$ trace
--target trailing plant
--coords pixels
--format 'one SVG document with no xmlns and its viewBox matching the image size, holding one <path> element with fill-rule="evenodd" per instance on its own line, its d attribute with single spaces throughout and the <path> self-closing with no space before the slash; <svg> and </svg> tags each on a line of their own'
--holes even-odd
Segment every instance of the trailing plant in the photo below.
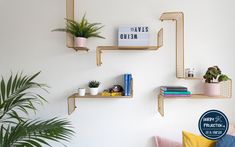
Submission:
<svg viewBox="0 0 235 147">
<path fill-rule="evenodd" d="M 31 120 L 23 117 L 22 115 L 27 115 L 30 110 L 37 111 L 35 104 L 42 104 L 46 101 L 44 97 L 34 90 L 42 90 L 46 91 L 47 86 L 33 81 L 40 73 L 39 72 L 31 76 L 23 76 L 22 73 L 14 75 L 12 73 L 10 77 L 6 82 L 3 77 L 0 82 L 0 147 L 11 147 L 15 146 L 24 147 L 40 147 L 43 145 L 51 146 L 48 142 L 49 140 L 62 143 L 61 141 L 69 141 L 71 137 L 74 133 L 71 128 L 72 128 L 70 122 L 64 119 L 57 118 L 53 118 L 45 121 L 43 120 Z"/>
<path fill-rule="evenodd" d="M 207 71 L 203 77 L 204 78 L 206 83 L 212 83 L 225 81 L 229 80 L 229 77 L 227 75 L 223 74 L 222 73 L 219 67 L 217 66 L 212 66 L 214 67 L 209 67 Z"/>
<path fill-rule="evenodd" d="M 66 32 L 71 34 L 75 37 L 80 37 L 89 38 L 93 37 L 102 38 L 104 39 L 104 37 L 99 35 L 101 33 L 97 31 L 104 27 L 99 25 L 101 25 L 101 23 L 89 23 L 85 15 L 81 18 L 83 19 L 79 22 L 69 19 L 65 19 L 66 21 L 66 27 L 64 28 L 60 28 L 52 30 L 53 31 L 59 31 Z"/>
<path fill-rule="evenodd" d="M 90 81 L 88 84 L 88 87 L 91 88 L 95 88 L 99 87 L 100 83 L 101 82 L 97 81 L 93 80 L 94 81 Z"/>
</svg>

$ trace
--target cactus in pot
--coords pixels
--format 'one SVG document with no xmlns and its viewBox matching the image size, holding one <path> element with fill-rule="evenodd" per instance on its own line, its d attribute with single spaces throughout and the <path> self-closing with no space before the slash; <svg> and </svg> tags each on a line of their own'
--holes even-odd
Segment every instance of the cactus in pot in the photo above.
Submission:
<svg viewBox="0 0 235 147">
<path fill-rule="evenodd" d="M 98 90 L 100 83 L 99 81 L 92 80 L 94 81 L 90 81 L 88 84 L 88 85 L 90 92 L 91 95 L 97 95 L 98 93 L 99 88 Z"/>
</svg>

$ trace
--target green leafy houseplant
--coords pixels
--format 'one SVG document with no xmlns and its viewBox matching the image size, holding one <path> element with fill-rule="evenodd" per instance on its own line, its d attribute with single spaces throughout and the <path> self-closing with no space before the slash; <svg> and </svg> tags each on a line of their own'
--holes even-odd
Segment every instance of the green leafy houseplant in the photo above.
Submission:
<svg viewBox="0 0 235 147">
<path fill-rule="evenodd" d="M 88 85 L 90 92 L 91 95 L 97 95 L 99 90 L 98 88 L 100 84 L 100 82 L 98 81 L 92 80 L 94 81 L 90 81 L 88 84 Z"/>
<path fill-rule="evenodd" d="M 90 81 L 88 84 L 88 87 L 91 88 L 98 88 L 100 84 L 100 82 L 98 81 L 92 80 L 94 81 Z"/>
<path fill-rule="evenodd" d="M 228 76 L 223 74 L 222 73 L 219 67 L 217 66 L 212 66 L 214 67 L 209 67 L 207 71 L 203 77 L 204 78 L 206 83 L 212 83 L 225 81 L 229 80 Z"/>
<path fill-rule="evenodd" d="M 21 74 L 11 75 L 9 79 L 6 82 L 3 77 L 0 82 L 0 147 L 11 147 L 15 146 L 24 147 L 40 147 L 43 145 L 52 146 L 47 142 L 50 140 L 64 144 L 60 141 L 69 141 L 74 133 L 71 126 L 70 122 L 65 119 L 55 118 L 50 119 L 45 121 L 36 119 L 37 120 L 31 120 L 23 117 L 22 115 L 27 115 L 30 110 L 37 111 L 35 104 L 42 104 L 46 101 L 43 96 L 35 92 L 35 90 L 46 90 L 47 86 L 33 81 L 40 73 L 39 72 L 31 76 L 24 76 Z"/>
<path fill-rule="evenodd" d="M 100 34 L 99 30 L 104 27 L 99 25 L 101 25 L 101 23 L 89 23 L 85 15 L 81 18 L 83 19 L 79 22 L 70 19 L 66 19 L 66 27 L 64 28 L 60 28 L 52 30 L 53 31 L 59 31 L 66 32 L 74 36 L 75 40 L 75 45 L 78 47 L 85 47 L 86 45 L 86 39 L 93 37 L 106 39 L 102 36 L 100 36 Z"/>
<path fill-rule="evenodd" d="M 222 73 L 219 67 L 217 66 L 212 66 L 214 67 L 209 67 L 207 71 L 203 77 L 205 80 L 205 95 L 212 96 L 219 96 L 220 94 L 220 86 L 219 82 L 225 81 L 229 80 L 228 76 L 227 76 L 223 74 Z"/>
</svg>

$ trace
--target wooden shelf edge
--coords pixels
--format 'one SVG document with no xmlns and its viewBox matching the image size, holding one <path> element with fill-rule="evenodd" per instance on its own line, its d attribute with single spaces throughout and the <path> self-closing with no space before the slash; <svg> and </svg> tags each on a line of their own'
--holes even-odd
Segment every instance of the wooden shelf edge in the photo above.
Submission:
<svg viewBox="0 0 235 147">
<path fill-rule="evenodd" d="M 71 48 L 75 50 L 76 51 L 89 51 L 89 49 L 85 47 L 74 47 L 68 46 L 66 47 Z"/>
<path fill-rule="evenodd" d="M 159 46 L 97 46 L 97 49 L 104 50 L 155 50 L 159 49 Z"/>
<path fill-rule="evenodd" d="M 97 46 L 96 51 L 96 62 L 97 66 L 101 66 L 102 64 L 101 57 L 102 51 L 107 50 L 127 50 L 132 51 L 130 50 L 137 51 L 141 51 L 139 50 L 146 51 L 153 51 L 157 50 L 163 46 L 163 28 L 161 28 L 157 34 L 157 44 L 158 42 L 157 46 Z"/>
<path fill-rule="evenodd" d="M 68 97 L 69 99 L 74 98 L 72 99 L 79 98 L 121 98 L 119 99 L 126 98 L 133 98 L 133 95 L 129 96 L 102 96 L 100 92 L 98 95 L 91 95 L 87 93 L 85 96 L 79 96 L 78 93 L 75 93 Z"/>
<path fill-rule="evenodd" d="M 220 96 L 209 96 L 202 94 L 193 94 L 189 97 L 176 97 L 178 96 L 172 97 L 165 97 L 161 95 L 159 95 L 160 98 L 167 99 L 230 99 L 230 97 Z"/>
<path fill-rule="evenodd" d="M 178 79 L 189 80 L 203 80 L 203 78 L 199 77 L 177 77 Z"/>
<path fill-rule="evenodd" d="M 174 100 L 181 99 L 192 100 L 199 99 L 197 100 L 201 99 L 199 100 L 206 99 L 204 100 L 208 99 L 212 99 L 216 100 L 215 99 L 219 100 L 224 99 L 229 99 L 232 97 L 218 96 L 207 96 L 203 94 L 192 94 L 191 97 L 165 97 L 159 94 L 158 97 L 158 111 L 163 118 L 164 116 L 164 99 L 170 99 Z"/>
</svg>

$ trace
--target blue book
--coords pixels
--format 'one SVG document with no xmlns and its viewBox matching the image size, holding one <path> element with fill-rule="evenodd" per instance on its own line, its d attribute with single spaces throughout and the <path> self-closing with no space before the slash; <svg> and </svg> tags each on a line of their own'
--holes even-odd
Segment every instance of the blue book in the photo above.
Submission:
<svg viewBox="0 0 235 147">
<path fill-rule="evenodd" d="M 124 96 L 127 96 L 128 94 L 128 74 L 124 74 Z"/>
<path fill-rule="evenodd" d="M 128 83 L 127 96 L 131 96 L 131 92 L 132 88 L 131 90 L 132 82 L 132 75 L 130 74 L 128 74 Z"/>
</svg>

